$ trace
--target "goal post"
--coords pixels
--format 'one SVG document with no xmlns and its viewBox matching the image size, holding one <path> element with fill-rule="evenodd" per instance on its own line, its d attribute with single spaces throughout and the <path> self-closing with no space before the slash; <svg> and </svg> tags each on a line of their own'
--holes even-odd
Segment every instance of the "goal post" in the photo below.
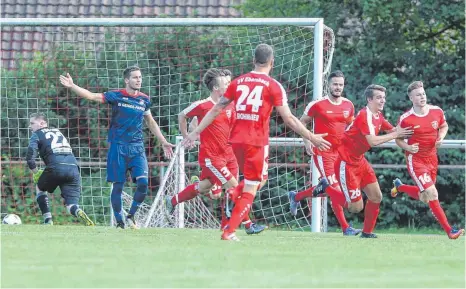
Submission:
<svg viewBox="0 0 466 289">
<path fill-rule="evenodd" d="M 108 105 L 91 103 L 78 97 L 60 85 L 59 75 L 69 72 L 77 84 L 93 92 L 123 89 L 122 72 L 128 66 L 137 65 L 141 68 L 143 76 L 142 92 L 151 96 L 151 111 L 167 139 L 174 143 L 179 133 L 177 126 L 177 114 L 194 101 L 208 97 L 208 91 L 203 87 L 202 76 L 211 66 L 232 70 L 234 77 L 251 70 L 254 47 L 260 43 L 268 43 L 274 47 L 275 64 L 272 74 L 287 90 L 290 108 L 294 114 L 299 116 L 310 101 L 326 94 L 326 79 L 331 67 L 335 41 L 332 29 L 325 26 L 323 18 L 242 18 L 226 19 L 204 18 L 146 18 L 142 19 L 112 18 L 3 18 L 1 28 L 3 40 L 22 39 L 32 46 L 33 56 L 13 52 L 17 61 L 9 69 L 3 68 L 1 77 L 2 113 L 2 169 L 8 180 L 2 187 L 3 208 L 20 213 L 24 221 L 37 222 L 38 209 L 30 205 L 33 192 L 32 176 L 22 162 L 30 135 L 28 128 L 28 114 L 40 111 L 46 112 L 50 125 L 61 129 L 67 137 L 80 164 L 83 186 L 81 204 L 92 219 L 101 224 L 110 224 L 112 219 L 109 199 L 111 190 L 110 184 L 106 183 L 106 158 L 108 147 L 106 140 L 111 113 Z M 144 142 L 149 163 L 150 192 L 140 212 L 156 215 L 161 212 L 151 207 L 157 199 L 158 191 L 175 179 L 172 190 L 183 188 L 191 175 L 198 172 L 182 163 L 194 163 L 198 160 L 191 154 L 175 163 L 165 160 L 161 148 L 147 131 Z M 268 198 L 263 197 L 260 204 L 277 211 L 286 208 L 281 194 L 286 190 L 297 189 L 303 180 L 304 170 L 285 166 L 272 169 Z M 182 205 L 177 208 L 177 227 L 196 227 L 201 218 L 216 226 L 213 219 L 202 210 L 216 210 L 216 202 L 211 202 L 208 208 L 199 203 Z M 274 151 L 277 163 L 308 162 L 300 150 L 291 153 L 278 146 Z M 271 121 L 271 138 L 298 137 L 286 128 L 277 115 L 273 114 Z M 318 231 L 325 205 L 319 209 L 321 201 L 316 200 L 312 211 L 313 231 Z M 123 208 L 129 204 L 134 187 L 131 183 L 126 183 Z M 62 208 L 57 194 L 51 198 L 52 207 Z M 159 225 L 161 220 L 143 219 L 146 226 Z M 65 210 L 60 209 L 53 214 L 66 216 Z M 186 219 L 192 208 L 194 215 Z M 259 215 L 263 220 L 271 216 Z M 163 176 L 168 176 L 165 185 Z M 314 169 L 313 177 L 319 172 Z M 175 170 L 169 170 L 171 163 Z"/>
</svg>

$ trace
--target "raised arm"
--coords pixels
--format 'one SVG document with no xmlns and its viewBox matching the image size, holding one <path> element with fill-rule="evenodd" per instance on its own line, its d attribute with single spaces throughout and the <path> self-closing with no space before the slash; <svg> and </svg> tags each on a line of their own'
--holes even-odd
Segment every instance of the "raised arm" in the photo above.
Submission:
<svg viewBox="0 0 466 289">
<path fill-rule="evenodd" d="M 293 115 L 287 105 L 281 106 L 276 106 L 277 111 L 278 111 L 286 125 L 290 127 L 293 130 L 304 138 L 310 140 L 312 144 L 316 146 L 319 150 L 326 150 L 330 148 L 331 144 L 327 141 L 323 139 L 323 136 L 326 136 L 327 134 L 320 135 L 316 135 L 307 130 L 305 126 Z"/>
<path fill-rule="evenodd" d="M 147 125 L 149 129 L 156 137 L 162 145 L 164 152 L 165 157 L 170 159 L 173 155 L 173 152 L 172 147 L 174 147 L 174 145 L 168 142 L 163 135 L 157 123 L 153 117 L 151 113 L 144 115 L 145 120 Z"/>
<path fill-rule="evenodd" d="M 101 93 L 93 93 L 86 89 L 82 88 L 75 84 L 74 83 L 69 73 L 67 73 L 66 76 L 60 75 L 60 81 L 62 85 L 68 88 L 69 88 L 79 96 L 89 100 L 101 103 L 105 102 L 104 101 L 103 94 Z"/>
</svg>

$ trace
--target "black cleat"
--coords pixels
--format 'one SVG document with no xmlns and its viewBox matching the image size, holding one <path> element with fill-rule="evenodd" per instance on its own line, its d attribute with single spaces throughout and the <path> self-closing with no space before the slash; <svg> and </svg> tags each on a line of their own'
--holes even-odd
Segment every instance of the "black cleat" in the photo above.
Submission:
<svg viewBox="0 0 466 289">
<path fill-rule="evenodd" d="M 319 182 L 314 189 L 313 193 L 313 197 L 319 197 L 324 194 L 326 189 L 329 185 L 328 181 L 326 178 L 322 178 Z"/>
<path fill-rule="evenodd" d="M 122 221 L 118 221 L 116 226 L 117 230 L 118 228 L 125 229 L 125 223 Z"/>
<path fill-rule="evenodd" d="M 362 232 L 360 238 L 378 238 L 378 236 L 376 234 L 372 233 L 366 233 Z"/>
</svg>

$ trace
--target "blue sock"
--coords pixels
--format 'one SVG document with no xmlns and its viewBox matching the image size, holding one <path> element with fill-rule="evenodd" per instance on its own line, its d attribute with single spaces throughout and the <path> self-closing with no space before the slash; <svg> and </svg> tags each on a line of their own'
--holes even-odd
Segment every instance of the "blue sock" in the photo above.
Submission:
<svg viewBox="0 0 466 289">
<path fill-rule="evenodd" d="M 122 215 L 122 197 L 123 187 L 124 183 L 120 182 L 115 182 L 117 183 L 113 183 L 113 188 L 111 194 L 111 202 L 114 215 L 117 222 L 121 222 L 123 220 Z"/>
<path fill-rule="evenodd" d="M 133 201 L 131 207 L 129 211 L 129 215 L 134 216 L 138 209 L 140 205 L 144 200 L 147 194 L 148 186 L 148 179 L 144 177 L 137 179 L 137 188 L 135 193 L 133 197 Z"/>
</svg>

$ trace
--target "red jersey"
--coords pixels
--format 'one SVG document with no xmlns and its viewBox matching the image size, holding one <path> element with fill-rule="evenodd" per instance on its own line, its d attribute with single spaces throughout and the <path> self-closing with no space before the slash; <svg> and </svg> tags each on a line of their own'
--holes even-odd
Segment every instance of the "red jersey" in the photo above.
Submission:
<svg viewBox="0 0 466 289">
<path fill-rule="evenodd" d="M 199 153 L 207 154 L 209 156 L 224 156 L 226 152 L 230 154 L 231 147 L 228 143 L 231 127 L 235 120 L 235 113 L 233 104 L 229 104 L 215 119 L 215 120 L 200 133 L 200 149 Z M 215 104 L 210 97 L 203 100 L 197 101 L 193 103 L 182 112 L 189 118 L 198 117 L 199 124 L 205 116 Z"/>
<path fill-rule="evenodd" d="M 239 143 L 257 146 L 263 146 L 269 144 L 269 126 L 271 113 L 274 106 L 282 106 L 287 105 L 287 98 L 286 93 L 282 85 L 274 79 L 266 74 L 253 71 L 238 77 L 232 81 L 223 97 L 235 101 L 236 119 L 231 132 L 230 137 L 230 143 Z"/>
<path fill-rule="evenodd" d="M 435 145 L 438 135 L 439 127 L 446 123 L 445 115 L 442 109 L 437 106 L 429 105 L 428 108 L 428 112 L 424 115 L 420 115 L 415 113 L 413 108 L 402 115 L 399 120 L 399 124 L 401 128 L 410 127 L 414 130 L 413 134 L 408 140 L 408 144 L 419 143 L 419 151 L 412 156 L 418 158 L 423 158 L 436 156 L 437 151 Z M 405 150 L 405 155 L 412 154 L 406 151 Z"/>
<path fill-rule="evenodd" d="M 328 133 L 328 135 L 324 138 L 332 144 L 330 151 L 320 151 L 314 147 L 314 153 L 317 155 L 324 155 L 330 153 L 336 153 L 336 150 L 340 143 L 346 128 L 352 121 L 354 117 L 354 104 L 349 100 L 342 97 L 342 101 L 339 105 L 334 103 L 327 97 L 323 98 L 309 103 L 305 109 L 304 114 L 314 119 L 314 133 L 319 134 Z"/>
<path fill-rule="evenodd" d="M 338 149 L 341 159 L 348 163 L 359 163 L 364 156 L 364 153 L 368 151 L 371 147 L 367 141 L 365 135 L 372 135 L 377 136 L 380 131 L 389 131 L 394 128 L 383 116 L 381 112 L 374 114 L 370 111 L 368 107 L 366 107 L 360 110 L 353 122 L 347 129 L 341 141 L 341 145 Z"/>
</svg>

